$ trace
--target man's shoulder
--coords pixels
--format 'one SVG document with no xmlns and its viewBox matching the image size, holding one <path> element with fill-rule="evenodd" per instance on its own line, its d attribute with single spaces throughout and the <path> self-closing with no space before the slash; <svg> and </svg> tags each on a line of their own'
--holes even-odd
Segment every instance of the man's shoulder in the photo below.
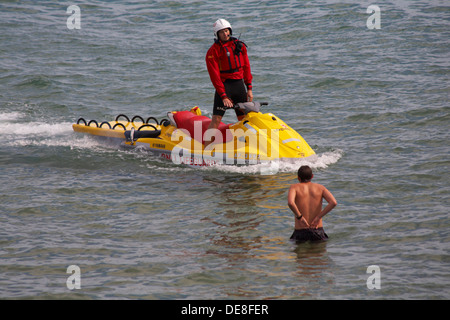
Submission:
<svg viewBox="0 0 450 320">
<path fill-rule="evenodd" d="M 210 47 L 207 52 L 208 54 L 212 53 L 210 54 L 217 52 L 218 49 L 219 51 L 220 47 L 217 43 L 213 43 Z"/>
<path fill-rule="evenodd" d="M 311 182 L 311 186 L 316 189 L 324 189 L 325 187 L 325 186 L 319 183 Z"/>
</svg>

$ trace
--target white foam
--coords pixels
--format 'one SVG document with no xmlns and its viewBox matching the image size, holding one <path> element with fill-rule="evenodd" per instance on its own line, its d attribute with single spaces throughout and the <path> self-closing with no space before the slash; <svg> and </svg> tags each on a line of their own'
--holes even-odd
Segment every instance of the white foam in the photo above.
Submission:
<svg viewBox="0 0 450 320">
<path fill-rule="evenodd" d="M 50 124 L 38 122 L 32 122 L 30 123 L 3 123 L 0 127 L 0 135 L 5 135 L 21 137 L 28 136 L 53 136 L 68 133 L 72 131 L 71 123 Z"/>
<path fill-rule="evenodd" d="M 314 155 L 307 158 L 303 158 L 296 160 L 283 160 L 267 163 L 243 166 L 224 165 L 220 164 L 209 167 L 203 167 L 204 170 L 217 170 L 225 172 L 244 174 L 254 174 L 269 175 L 286 172 L 296 172 L 300 166 L 307 165 L 314 169 L 322 169 L 327 167 L 332 164 L 336 163 L 342 156 L 343 152 L 342 150 L 337 149 L 335 150 Z"/>
<path fill-rule="evenodd" d="M 24 116 L 25 115 L 19 112 L 9 112 L 7 113 L 0 113 L 0 122 L 11 121 L 17 120 L 23 118 Z"/>
<path fill-rule="evenodd" d="M 18 112 L 13 112 L 9 113 L 0 113 L 0 138 L 3 142 L 3 145 L 16 147 L 37 146 L 67 147 L 74 148 L 88 148 L 97 147 L 102 144 L 86 136 L 77 136 L 73 134 L 72 123 L 67 122 L 59 123 L 29 122 L 17 122 L 24 118 L 24 115 Z"/>
</svg>

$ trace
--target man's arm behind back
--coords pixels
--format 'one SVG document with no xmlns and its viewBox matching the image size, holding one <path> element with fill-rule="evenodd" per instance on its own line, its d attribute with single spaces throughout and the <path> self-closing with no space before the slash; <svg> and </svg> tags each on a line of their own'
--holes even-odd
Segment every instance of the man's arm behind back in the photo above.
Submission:
<svg viewBox="0 0 450 320">
<path fill-rule="evenodd" d="M 319 224 L 321 219 L 333 209 L 337 204 L 337 202 L 332 193 L 325 187 L 321 185 L 317 185 L 320 186 L 322 199 L 323 198 L 326 202 L 327 200 L 327 204 L 314 219 L 311 224 L 311 227 L 315 227 Z"/>
</svg>

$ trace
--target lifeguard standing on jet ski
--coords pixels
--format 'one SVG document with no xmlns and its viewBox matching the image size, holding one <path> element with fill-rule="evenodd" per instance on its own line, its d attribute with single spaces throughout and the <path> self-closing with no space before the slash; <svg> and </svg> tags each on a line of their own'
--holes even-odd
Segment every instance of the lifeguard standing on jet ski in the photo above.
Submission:
<svg viewBox="0 0 450 320">
<path fill-rule="evenodd" d="M 227 108 L 232 108 L 236 103 L 249 101 L 253 101 L 252 86 L 252 76 L 246 46 L 243 42 L 231 36 L 232 30 L 230 23 L 224 19 L 219 19 L 214 23 L 213 28 L 215 37 L 215 41 L 206 54 L 206 64 L 212 83 L 216 90 L 214 100 L 213 114 L 209 129 L 217 129 Z M 243 118 L 244 114 L 240 110 L 234 109 L 239 120 Z M 211 142 L 205 140 L 205 147 Z"/>
</svg>

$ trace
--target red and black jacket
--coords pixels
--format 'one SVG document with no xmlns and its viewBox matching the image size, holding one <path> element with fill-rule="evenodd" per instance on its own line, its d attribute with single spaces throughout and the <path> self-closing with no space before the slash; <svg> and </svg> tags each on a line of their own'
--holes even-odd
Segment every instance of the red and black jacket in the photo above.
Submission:
<svg viewBox="0 0 450 320">
<path fill-rule="evenodd" d="M 244 82 L 250 91 L 252 88 L 252 77 L 250 65 L 247 53 L 246 45 L 241 41 L 235 38 L 231 37 L 230 41 L 224 42 L 226 43 L 216 40 L 215 42 L 208 51 L 206 55 L 206 63 L 209 74 L 214 87 L 222 99 L 226 98 L 225 88 L 223 82 L 228 79 L 244 79 Z"/>
</svg>

